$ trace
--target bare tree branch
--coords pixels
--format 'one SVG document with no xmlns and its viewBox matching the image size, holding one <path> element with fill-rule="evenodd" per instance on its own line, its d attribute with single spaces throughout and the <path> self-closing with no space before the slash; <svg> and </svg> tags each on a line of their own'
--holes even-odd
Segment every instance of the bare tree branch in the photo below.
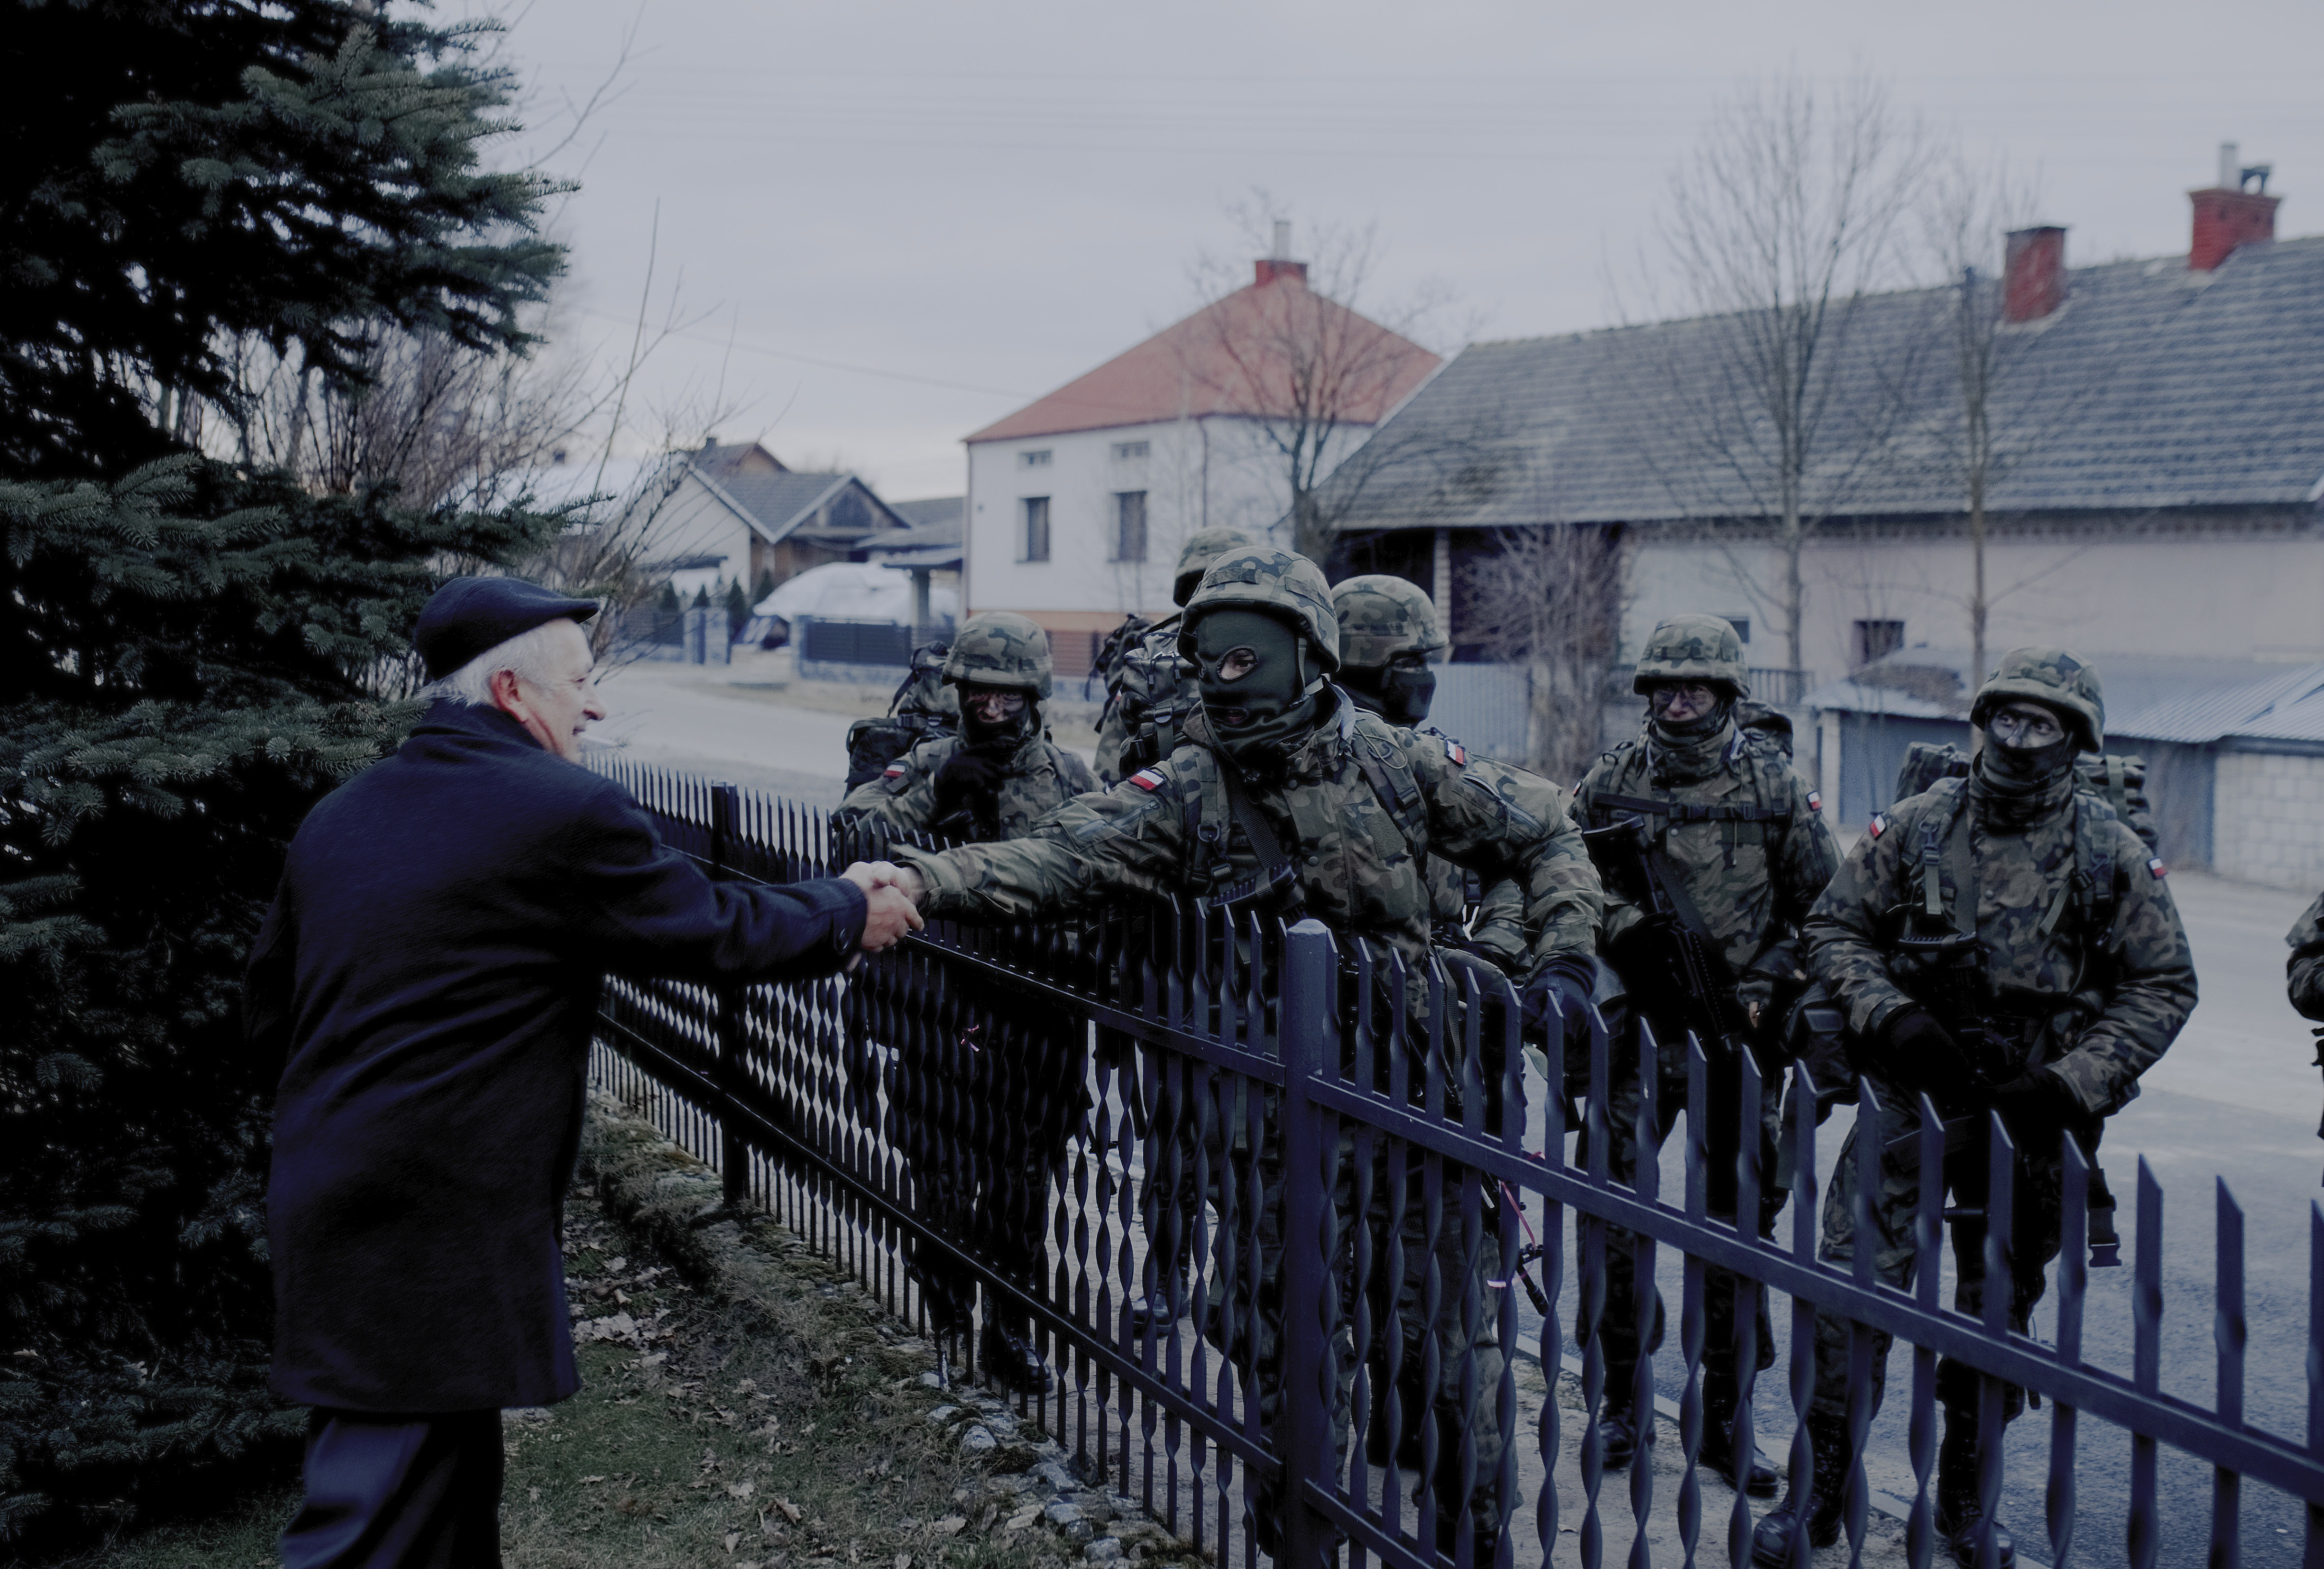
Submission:
<svg viewBox="0 0 2324 1569">
<path fill-rule="evenodd" d="M 1842 374 L 1867 297 L 1904 279 L 1899 227 L 1926 180 L 1927 152 L 1918 128 L 1896 117 L 1881 86 L 1860 77 L 1829 96 L 1789 73 L 1745 90 L 1719 107 L 1696 150 L 1674 173 L 1659 238 L 1679 309 L 1656 312 L 1702 318 L 1664 327 L 1646 339 L 1682 457 L 1648 461 L 1683 513 L 1722 526 L 1713 538 L 1737 568 L 1738 582 L 1784 632 L 1793 669 L 1804 663 L 1803 547 L 1822 521 L 1846 510 L 1872 477 L 1903 414 L 1902 366 L 1892 362 L 1872 389 Z M 1781 573 L 1771 585 L 1744 568 L 1744 544 L 1755 537 L 1774 542 Z"/>
<path fill-rule="evenodd" d="M 1373 229 L 1310 225 L 1304 263 L 1277 254 L 1290 221 L 1286 210 L 1262 190 L 1230 210 L 1252 250 L 1267 245 L 1269 258 L 1282 263 L 1271 282 L 1252 287 L 1245 272 L 1250 262 L 1206 255 L 1196 262 L 1192 281 L 1207 307 L 1181 343 L 1187 379 L 1216 411 L 1237 416 L 1255 432 L 1257 447 L 1285 483 L 1295 550 L 1325 562 L 1340 521 L 1355 503 L 1360 485 L 1335 485 L 1326 498 L 1323 482 L 1360 449 L 1364 438 L 1439 361 L 1418 339 L 1433 336 L 1449 302 L 1449 291 L 1429 284 L 1387 301 L 1376 297 L 1377 242 Z"/>
</svg>

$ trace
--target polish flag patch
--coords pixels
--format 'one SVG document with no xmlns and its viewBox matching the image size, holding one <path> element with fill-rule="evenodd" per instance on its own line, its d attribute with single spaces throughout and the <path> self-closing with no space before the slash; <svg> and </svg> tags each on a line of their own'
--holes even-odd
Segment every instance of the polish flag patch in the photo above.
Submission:
<svg viewBox="0 0 2324 1569">
<path fill-rule="evenodd" d="M 1812 789 L 1807 796 L 1807 805 L 1812 812 L 1821 812 L 1821 800 L 1820 793 Z"/>
<path fill-rule="evenodd" d="M 899 761 L 890 765 L 886 770 L 883 777 L 892 780 L 902 777 L 906 771 L 905 765 Z"/>
<path fill-rule="evenodd" d="M 1885 816 L 1875 814 L 1870 820 L 1868 830 L 1870 836 L 1877 840 L 1886 830 L 1887 824 Z"/>
<path fill-rule="evenodd" d="M 1456 767 L 1466 767 L 1466 756 L 1465 748 L 1448 737 L 1443 743 L 1445 755 Z"/>
<path fill-rule="evenodd" d="M 1146 768 L 1132 775 L 1129 781 L 1149 792 L 1156 790 L 1164 783 L 1164 776 L 1153 768 Z"/>
<path fill-rule="evenodd" d="M 2146 865 L 2152 878 L 2161 880 L 2167 876 L 2167 866 L 2160 857 L 2152 857 L 2147 860 Z"/>
</svg>

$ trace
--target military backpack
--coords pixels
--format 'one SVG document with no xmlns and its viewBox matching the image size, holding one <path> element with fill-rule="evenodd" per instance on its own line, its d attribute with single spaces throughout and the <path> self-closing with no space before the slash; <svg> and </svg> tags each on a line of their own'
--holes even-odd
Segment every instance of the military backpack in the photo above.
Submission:
<svg viewBox="0 0 2324 1569">
<path fill-rule="evenodd" d="M 887 715 L 857 720 L 851 725 L 846 737 L 848 765 L 844 789 L 851 790 L 882 775 L 889 766 L 921 742 L 953 734 L 958 725 L 957 698 L 942 681 L 942 672 L 950 651 L 945 643 L 933 642 L 914 649 L 910 668 L 894 694 Z"/>
<path fill-rule="evenodd" d="M 2115 817 L 2132 828 L 2152 854 L 2159 853 L 2159 833 L 2146 789 L 2147 764 L 2143 756 L 2086 752 L 2076 757 L 2077 789 L 2105 802 Z M 1909 747 L 1898 774 L 1892 799 L 1899 801 L 1928 790 L 1941 779 L 1967 777 L 1970 771 L 1971 757 L 1949 743 L 1914 743 Z"/>
</svg>

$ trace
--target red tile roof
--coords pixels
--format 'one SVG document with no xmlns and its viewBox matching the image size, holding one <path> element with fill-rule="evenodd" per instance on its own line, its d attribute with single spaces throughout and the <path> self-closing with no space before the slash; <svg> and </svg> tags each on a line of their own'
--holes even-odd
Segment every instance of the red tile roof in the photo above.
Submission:
<svg viewBox="0 0 2324 1569">
<path fill-rule="evenodd" d="M 1439 355 L 1307 289 L 1303 279 L 1286 269 L 1225 297 L 1016 412 L 965 438 L 971 443 L 1020 438 L 1209 415 L 1296 417 L 1303 401 L 1342 423 L 1376 424 L 1440 364 Z"/>
</svg>

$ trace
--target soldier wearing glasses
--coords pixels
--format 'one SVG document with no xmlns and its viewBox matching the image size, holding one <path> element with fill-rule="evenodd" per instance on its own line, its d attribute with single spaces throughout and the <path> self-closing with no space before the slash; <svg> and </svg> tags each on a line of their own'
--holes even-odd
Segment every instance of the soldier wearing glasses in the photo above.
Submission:
<svg viewBox="0 0 2324 1569">
<path fill-rule="evenodd" d="M 2004 655 L 1970 709 L 1987 739 L 1968 779 L 1949 779 L 1877 816 L 1811 915 L 1805 931 L 1812 969 L 1848 1015 L 1867 1082 L 1884 1111 L 1877 1192 L 1868 1195 L 1872 1237 L 1856 1236 L 1857 1169 L 1852 1131 L 1824 1201 L 1821 1259 L 1847 1264 L 1859 1244 L 1874 1247 L 1878 1278 L 1903 1288 L 1913 1279 L 1921 1095 L 1966 1136 L 1946 1154 L 1945 1185 L 1964 1214 L 1952 1223 L 1958 1309 L 1977 1315 L 1984 1303 L 1987 1112 L 1998 1112 L 2016 1147 L 2009 1323 L 2024 1334 L 2059 1244 L 2064 1137 L 2094 1152 L 2104 1121 L 2138 1094 L 2138 1078 L 2172 1042 L 2197 1001 L 2190 947 L 2163 880 L 2164 867 L 2099 797 L 2076 789 L 2075 753 L 2100 750 L 2105 713 L 2098 671 L 2065 650 L 2027 647 Z M 1816 1546 L 1837 1541 L 1849 1453 L 1847 1321 L 1820 1313 L 1816 1321 L 1812 1475 L 1757 1526 L 1753 1558 L 1771 1569 L 1788 1563 L 1802 1528 Z M 2002 1565 L 2015 1562 L 2010 1534 L 1985 1518 L 1978 1499 L 1979 1454 L 1977 1371 L 1947 1357 L 1936 1373 L 1946 1420 L 1938 1461 L 1936 1524 L 1961 1564 L 1974 1564 L 1979 1538 L 1991 1524 Z M 1871 1330 L 1874 1407 L 1877 1408 L 1889 1336 Z M 2023 1410 L 2023 1389 L 2005 1387 L 2004 1421 Z"/>
<path fill-rule="evenodd" d="M 1740 728 L 1734 709 L 1748 694 L 1740 637 L 1720 616 L 1688 614 L 1664 621 L 1651 634 L 1633 678 L 1648 710 L 1643 732 L 1600 758 L 1578 786 L 1576 806 L 1609 891 L 1602 950 L 1627 992 L 1621 1015 L 1650 1024 L 1659 1054 L 1654 1135 L 1659 1146 L 1687 1106 L 1689 1035 L 1701 1038 L 1710 1066 L 1707 1119 L 1711 1214 L 1732 1222 L 1738 1200 L 1741 1050 L 1752 1050 L 1772 1085 L 1779 1002 L 1801 990 L 1799 927 L 1839 865 L 1839 852 L 1814 795 L 1794 773 L 1781 747 L 1762 730 Z M 1599 1425 L 1603 1465 L 1626 1468 L 1652 1431 L 1652 1414 L 1632 1402 L 1639 1352 L 1631 1232 L 1609 1228 L 1605 1306 L 1597 1326 L 1577 1325 L 1581 1343 L 1596 1333 L 1606 1355 L 1609 1398 Z M 1736 1431 L 1742 1389 L 1734 1324 L 1740 1278 L 1715 1269 L 1707 1273 L 1702 1463 L 1736 1477 Z M 1611 1171 L 1631 1181 L 1640 1155 L 1636 1131 L 1641 1098 L 1634 1043 L 1623 1032 L 1604 1099 Z M 1757 1159 L 1763 1174 L 1757 1230 L 1770 1236 L 1785 1193 L 1773 1179 L 1778 1123 L 1776 1094 L 1764 1100 Z M 1755 1496 L 1774 1496 L 1779 1478 L 1757 1453 L 1745 1458 L 1740 1481 Z M 1757 1288 L 1757 1368 L 1771 1365 L 1774 1349 L 1764 1288 Z M 1693 944 L 1699 974 L 1691 979 L 1674 960 L 1677 943 Z M 1664 886 L 1666 908 L 1657 912 L 1650 881 Z M 1660 1335 L 1663 1311 L 1657 1297 L 1652 1338 Z M 1690 983 L 1707 994 L 1680 998 Z"/>
</svg>

